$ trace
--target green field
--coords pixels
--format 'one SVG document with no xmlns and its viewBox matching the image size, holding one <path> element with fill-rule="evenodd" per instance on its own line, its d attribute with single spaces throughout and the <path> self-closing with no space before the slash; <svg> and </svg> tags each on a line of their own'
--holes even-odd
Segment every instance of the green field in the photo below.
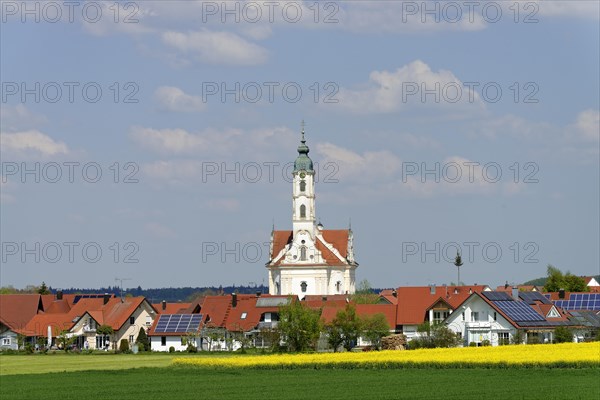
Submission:
<svg viewBox="0 0 600 400">
<path fill-rule="evenodd" d="M 240 370 L 211 370 L 199 368 L 169 366 L 174 355 L 162 354 L 142 355 L 72 355 L 0 356 L 0 396 L 1 400 L 14 399 L 136 399 L 295 399 L 475 399 L 487 398 L 504 399 L 600 399 L 600 369 L 548 369 L 544 368 L 524 369 L 427 369 L 337 370 L 333 369 L 263 370 L 250 369 Z M 206 357 L 211 355 L 198 355 L 194 357 Z"/>
<path fill-rule="evenodd" d="M 79 399 L 83 398 L 106 399 L 265 399 L 431 399 L 441 398 L 448 399 L 482 398 L 509 399 L 598 399 L 598 370 L 587 369 L 577 370 L 490 370 L 478 369 L 456 370 L 433 369 L 425 370 L 412 369 L 402 370 L 293 370 L 264 371 L 256 370 L 232 371 L 213 371 L 190 368 L 166 368 L 95 371 L 5 376 L 1 377 L 0 399 Z"/>
</svg>

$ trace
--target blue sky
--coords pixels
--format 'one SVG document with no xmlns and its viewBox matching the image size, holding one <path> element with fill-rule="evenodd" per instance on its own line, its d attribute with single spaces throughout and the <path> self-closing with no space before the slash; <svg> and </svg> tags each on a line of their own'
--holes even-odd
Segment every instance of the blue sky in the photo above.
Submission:
<svg viewBox="0 0 600 400">
<path fill-rule="evenodd" d="M 457 243 L 463 253 L 462 282 L 495 285 L 543 276 L 548 263 L 580 275 L 599 274 L 599 92 L 599 5 L 594 1 L 478 2 L 471 16 L 465 2 L 275 2 L 272 21 L 265 2 L 229 2 L 233 14 L 227 14 L 222 2 L 82 2 L 74 6 L 72 22 L 64 2 L 31 2 L 29 15 L 20 2 L 3 1 L 1 32 L 2 255 L 1 284 L 19 287 L 44 281 L 54 287 L 96 287 L 114 284 L 116 277 L 132 279 L 125 285 L 148 287 L 264 283 L 271 228 L 291 229 L 291 186 L 284 166 L 295 159 L 301 120 L 305 120 L 310 156 L 318 165 L 317 214 L 327 229 L 346 228 L 351 218 L 360 278 L 377 287 L 456 282 L 456 270 L 447 259 L 456 253 Z M 420 172 L 438 168 L 439 176 Z M 463 16 L 454 21 L 458 5 Z M 261 7 L 261 18 L 251 13 Z M 53 23 L 58 9 L 63 17 Z"/>
</svg>

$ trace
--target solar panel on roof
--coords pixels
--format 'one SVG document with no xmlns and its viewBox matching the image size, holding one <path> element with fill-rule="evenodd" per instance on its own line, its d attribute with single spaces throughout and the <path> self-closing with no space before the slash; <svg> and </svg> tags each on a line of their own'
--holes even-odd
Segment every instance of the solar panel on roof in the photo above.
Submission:
<svg viewBox="0 0 600 400">
<path fill-rule="evenodd" d="M 163 333 L 167 332 L 174 333 L 184 333 L 198 330 L 200 324 L 202 319 L 202 314 L 196 314 L 192 315 L 188 314 L 164 314 L 159 316 L 159 319 L 155 328 L 155 333 Z"/>
<path fill-rule="evenodd" d="M 532 309 L 529 305 L 523 302 L 517 301 L 494 301 L 493 303 L 501 310 L 510 318 L 515 321 L 546 321 L 543 317 Z"/>
<path fill-rule="evenodd" d="M 504 292 L 497 292 L 491 291 L 485 292 L 486 291 L 480 293 L 485 296 L 488 300 L 493 301 L 498 301 L 511 300 L 512 298 L 511 296 Z"/>
<path fill-rule="evenodd" d="M 566 310 L 600 310 L 600 294 L 596 293 L 580 293 L 576 294 L 572 294 L 570 300 L 556 300 L 554 303 L 558 306 Z"/>
<path fill-rule="evenodd" d="M 538 292 L 530 291 L 532 292 L 521 292 L 519 293 L 519 297 L 530 304 L 535 304 L 536 301 L 540 301 L 544 304 L 551 304 L 551 302 L 544 296 Z"/>
</svg>

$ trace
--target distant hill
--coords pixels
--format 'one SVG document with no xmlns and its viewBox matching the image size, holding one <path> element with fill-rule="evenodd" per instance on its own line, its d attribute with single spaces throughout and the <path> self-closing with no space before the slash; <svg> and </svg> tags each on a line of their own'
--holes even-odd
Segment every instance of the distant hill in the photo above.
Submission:
<svg viewBox="0 0 600 400">
<path fill-rule="evenodd" d="M 543 277 L 541 278 L 534 279 L 523 283 L 523 285 L 527 285 L 544 286 L 546 282 L 547 278 L 548 277 Z M 595 278 L 595 280 L 600 282 L 600 275 L 597 275 L 593 277 Z"/>
</svg>

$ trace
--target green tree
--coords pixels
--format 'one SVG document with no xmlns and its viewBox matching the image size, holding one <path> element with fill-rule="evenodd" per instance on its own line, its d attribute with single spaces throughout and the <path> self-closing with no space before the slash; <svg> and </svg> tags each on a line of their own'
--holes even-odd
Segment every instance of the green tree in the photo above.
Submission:
<svg viewBox="0 0 600 400">
<path fill-rule="evenodd" d="M 460 342 L 458 336 L 445 325 L 440 323 L 435 325 L 427 321 L 417 327 L 417 332 L 421 333 L 421 336 L 411 341 L 411 348 L 443 348 L 456 347 Z"/>
<path fill-rule="evenodd" d="M 554 341 L 557 343 L 566 343 L 573 342 L 573 331 L 567 327 L 563 326 L 560 326 L 555 329 L 554 334 Z"/>
<path fill-rule="evenodd" d="M 575 275 L 571 273 L 567 272 L 564 277 L 565 286 L 565 290 L 572 292 L 588 292 L 589 288 L 586 284 L 584 279 Z"/>
<path fill-rule="evenodd" d="M 356 304 L 377 304 L 379 301 L 379 295 L 376 293 L 374 293 L 370 283 L 368 280 L 364 279 L 358 283 L 358 285 L 354 295 L 351 296 L 352 301 Z"/>
<path fill-rule="evenodd" d="M 129 341 L 126 339 L 121 339 L 119 347 L 119 351 L 122 352 L 126 353 L 129 352 Z"/>
<path fill-rule="evenodd" d="M 332 320 L 332 325 L 338 328 L 343 338 L 342 346 L 349 351 L 355 346 L 362 331 L 363 325 L 362 319 L 357 315 L 355 306 L 349 302 L 344 309 L 337 312 L 336 317 Z"/>
<path fill-rule="evenodd" d="M 290 351 L 305 351 L 309 349 L 315 349 L 319 338 L 322 326 L 320 318 L 321 314 L 321 310 L 313 310 L 296 301 L 290 301 L 289 304 L 280 306 L 279 311 L 280 318 L 278 327 Z"/>
<path fill-rule="evenodd" d="M 327 341 L 330 347 L 331 347 L 335 353 L 344 342 L 344 337 L 342 333 L 341 327 L 332 323 L 328 323 L 324 328 L 327 336 Z"/>
<path fill-rule="evenodd" d="M 75 339 L 75 337 L 71 337 L 68 335 L 70 331 L 66 330 L 61 330 L 63 331 L 60 331 L 57 337 L 58 346 L 64 350 L 66 352 L 70 351 L 69 350 L 70 345 L 72 345 Z"/>
<path fill-rule="evenodd" d="M 378 313 L 372 316 L 368 316 L 364 317 L 362 322 L 363 328 L 363 337 L 371 342 L 374 347 L 379 350 L 381 347 L 381 338 L 390 334 L 390 328 L 386 318 L 384 314 Z"/>
<path fill-rule="evenodd" d="M 584 279 L 573 274 L 567 271 L 564 275 L 560 269 L 548 264 L 547 271 L 547 279 L 543 289 L 548 292 L 556 292 L 562 289 L 571 292 L 584 292 L 589 291 Z"/>
<path fill-rule="evenodd" d="M 42 295 L 50 294 L 51 293 L 48 288 L 44 281 L 41 285 L 37 290 L 37 294 L 38 293 Z"/>
<path fill-rule="evenodd" d="M 150 349 L 150 342 L 146 333 L 145 329 L 141 326 L 138 335 L 136 339 L 136 343 L 138 344 L 138 349 L 141 351 L 149 351 Z"/>
</svg>

